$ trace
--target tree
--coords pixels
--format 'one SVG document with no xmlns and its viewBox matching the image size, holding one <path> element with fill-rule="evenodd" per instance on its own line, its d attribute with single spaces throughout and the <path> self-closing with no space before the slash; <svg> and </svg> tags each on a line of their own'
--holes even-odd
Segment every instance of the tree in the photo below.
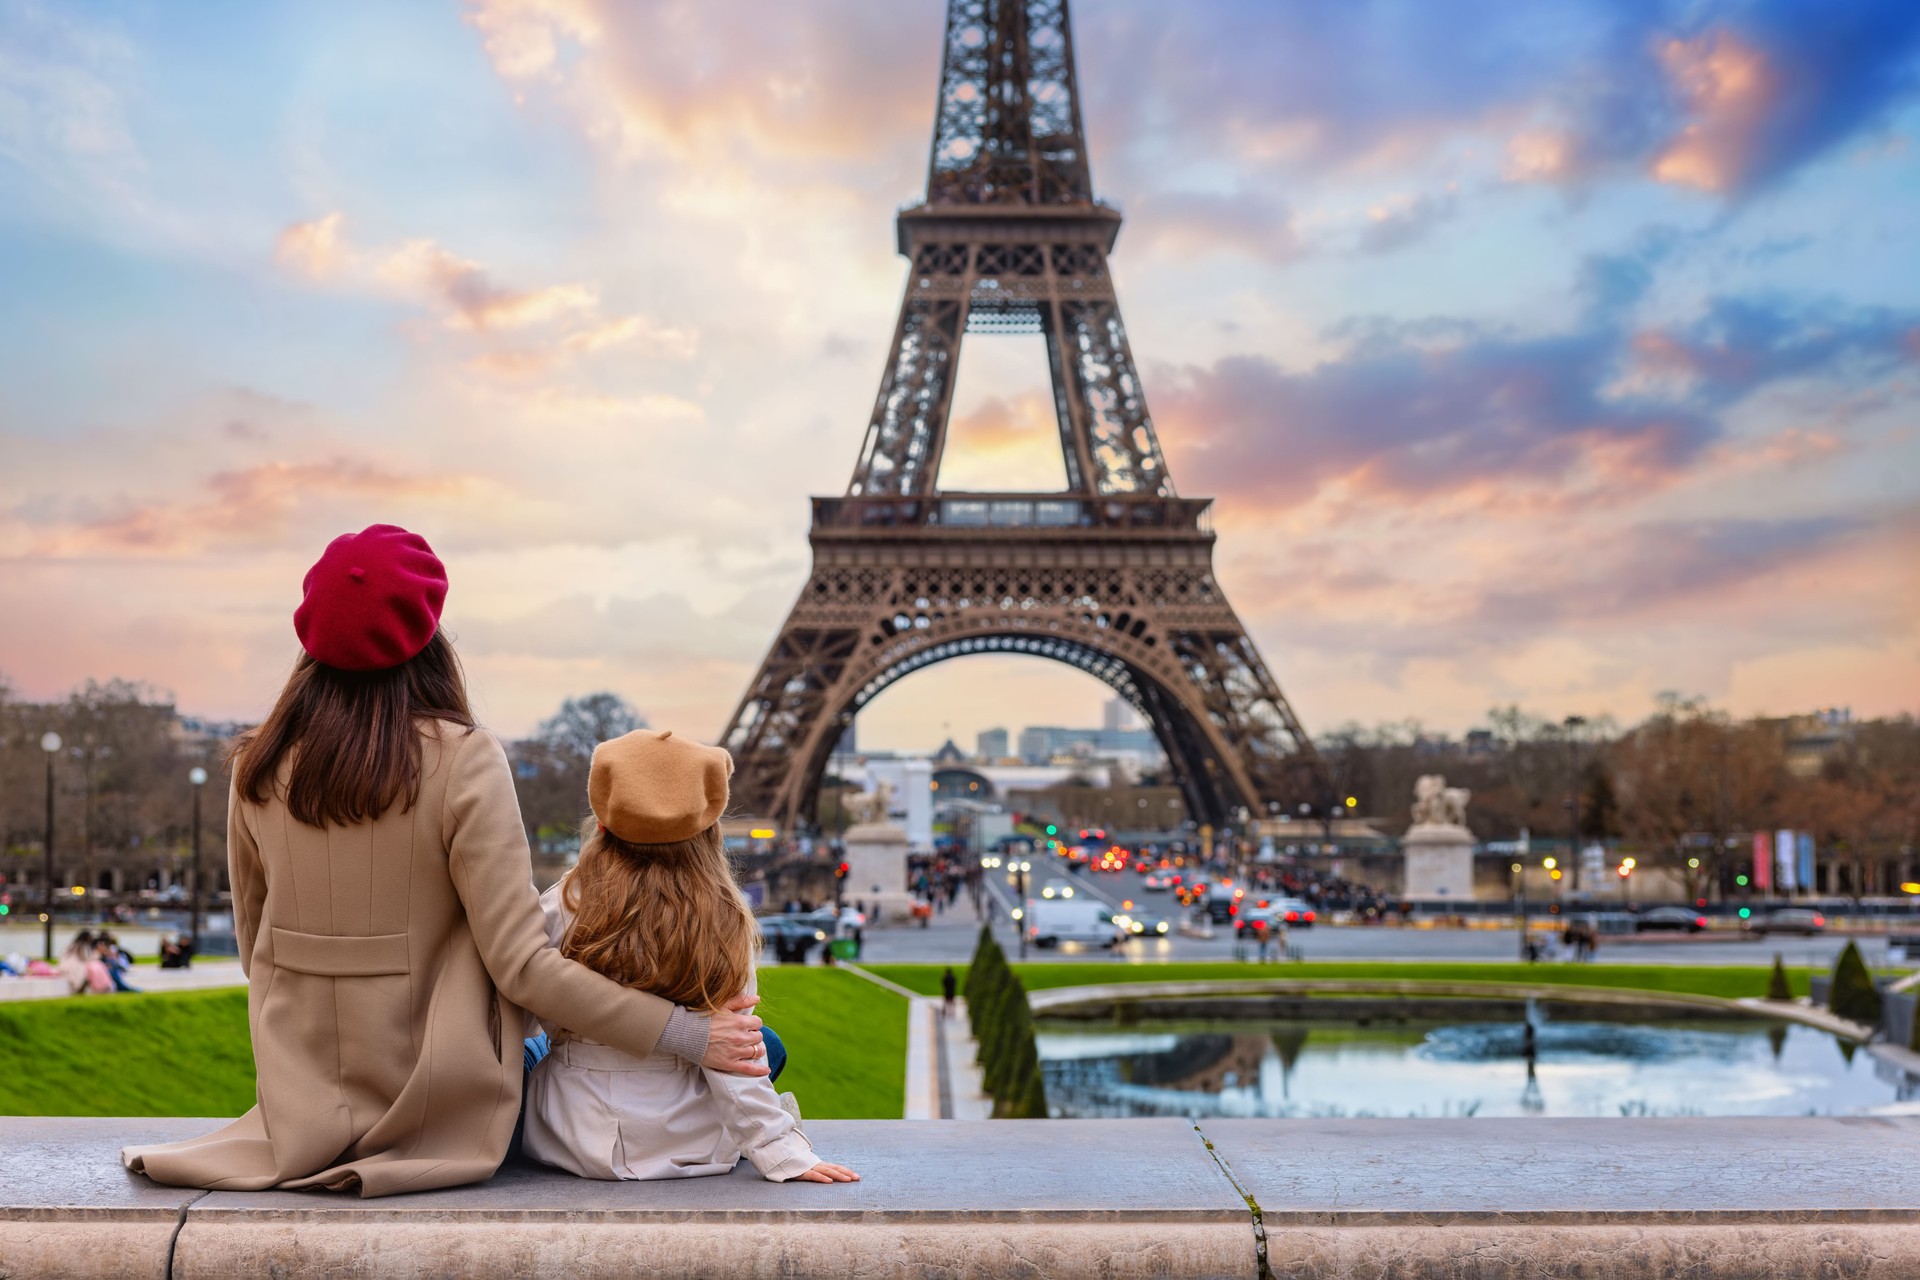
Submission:
<svg viewBox="0 0 1920 1280">
<path fill-rule="evenodd" d="M 542 834 L 563 837 L 577 827 L 587 810 L 587 782 L 594 746 L 647 725 L 645 719 L 618 695 L 603 691 L 565 700 L 554 715 L 541 723 L 533 736 L 514 744 L 509 752 L 523 818 L 531 840 L 537 842 Z"/>
<path fill-rule="evenodd" d="M 1775 1001 L 1791 1001 L 1793 998 L 1789 979 L 1784 966 L 1783 958 L 1776 953 L 1770 978 L 1767 999 Z"/>
<path fill-rule="evenodd" d="M 1875 987 L 1856 943 L 1850 940 L 1836 962 L 1830 988 L 1829 1008 L 1839 1016 L 1869 1027 L 1878 1027 L 1882 1011 L 1882 997 Z"/>
<path fill-rule="evenodd" d="M 647 721 L 630 704 L 612 692 L 602 691 L 564 700 L 556 714 L 540 724 L 535 737 L 558 753 L 589 760 L 595 745 L 647 726 Z"/>
</svg>

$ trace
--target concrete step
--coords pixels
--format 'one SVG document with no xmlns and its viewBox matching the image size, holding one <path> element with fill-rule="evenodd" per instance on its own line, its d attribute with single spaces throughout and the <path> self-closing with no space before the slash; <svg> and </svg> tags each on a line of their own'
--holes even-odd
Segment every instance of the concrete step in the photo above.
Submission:
<svg viewBox="0 0 1920 1280">
<path fill-rule="evenodd" d="M 120 1145 L 203 1134 L 215 1120 L 7 1119 L 0 1149 L 0 1276 L 336 1274 L 394 1276 L 1046 1276 L 1551 1277 L 1920 1275 L 1920 1119 L 1874 1117 L 1765 1119 L 1206 1120 L 900 1121 L 808 1121 L 817 1149 L 863 1174 L 857 1185 L 766 1184 L 744 1165 L 725 1177 L 642 1183 L 593 1183 L 530 1165 L 511 1165 L 484 1185 L 369 1201 L 322 1192 L 211 1193 L 160 1188 L 119 1168 Z"/>
</svg>

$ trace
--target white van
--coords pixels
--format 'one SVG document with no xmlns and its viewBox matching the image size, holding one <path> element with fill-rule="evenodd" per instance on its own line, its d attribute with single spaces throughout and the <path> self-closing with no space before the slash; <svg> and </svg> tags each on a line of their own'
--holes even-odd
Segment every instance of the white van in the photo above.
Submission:
<svg viewBox="0 0 1920 1280">
<path fill-rule="evenodd" d="M 1042 947 L 1054 946 L 1063 941 L 1069 941 L 1111 947 L 1127 939 L 1127 931 L 1113 921 L 1111 909 L 1104 903 L 1084 896 L 1071 899 L 1028 899 L 1022 922 L 1031 941 Z"/>
</svg>

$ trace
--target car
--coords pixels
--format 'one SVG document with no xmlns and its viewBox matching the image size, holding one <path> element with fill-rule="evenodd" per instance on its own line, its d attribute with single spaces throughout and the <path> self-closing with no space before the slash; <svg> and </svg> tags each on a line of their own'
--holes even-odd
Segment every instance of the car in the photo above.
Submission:
<svg viewBox="0 0 1920 1280">
<path fill-rule="evenodd" d="M 1041 888 L 1041 899 L 1071 899 L 1075 896 L 1076 890 L 1073 884 L 1063 879 L 1053 879 L 1046 882 Z"/>
<path fill-rule="evenodd" d="M 1141 938 L 1163 937 L 1170 933 L 1171 927 L 1168 921 L 1162 918 L 1137 914 L 1130 912 L 1125 912 L 1113 916 L 1113 922 L 1127 931 L 1132 937 Z"/>
<path fill-rule="evenodd" d="M 1142 881 L 1142 887 L 1144 891 L 1153 892 L 1167 892 L 1172 886 L 1169 877 L 1156 873 L 1148 873 Z"/>
<path fill-rule="evenodd" d="M 783 963 L 804 963 L 808 952 L 815 946 L 827 941 L 828 934 L 812 921 L 786 916 L 763 917 L 759 922 L 763 944 L 773 951 L 777 960 Z"/>
<path fill-rule="evenodd" d="M 1313 926 L 1317 918 L 1317 910 L 1309 903 L 1299 898 L 1278 898 L 1270 900 L 1260 900 L 1267 903 L 1267 909 L 1273 912 L 1288 928 L 1308 928 Z"/>
<path fill-rule="evenodd" d="M 1812 908 L 1783 907 L 1763 916 L 1756 916 L 1745 922 L 1744 929 L 1755 934 L 1791 933 L 1810 936 L 1823 932 L 1826 926 L 1825 916 Z"/>
<path fill-rule="evenodd" d="M 1656 906 L 1645 910 L 1635 917 L 1634 928 L 1635 933 L 1654 931 L 1683 931 L 1689 933 L 1698 933 L 1706 929 L 1708 923 L 1705 916 L 1690 908 L 1679 906 Z"/>
</svg>

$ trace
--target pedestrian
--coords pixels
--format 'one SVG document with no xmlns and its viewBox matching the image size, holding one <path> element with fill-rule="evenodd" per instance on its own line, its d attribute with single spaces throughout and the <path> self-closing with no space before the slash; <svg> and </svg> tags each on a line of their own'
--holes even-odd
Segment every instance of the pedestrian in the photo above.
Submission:
<svg viewBox="0 0 1920 1280">
<path fill-rule="evenodd" d="M 948 965 L 944 970 L 941 981 L 943 998 L 942 1017 L 949 1017 L 953 1016 L 957 989 L 957 981 L 954 969 Z"/>
<path fill-rule="evenodd" d="M 448 577 L 424 539 L 391 525 L 336 538 L 308 573 L 293 623 L 303 651 L 265 722 L 235 741 L 227 837 L 235 939 L 250 986 L 249 1029 L 258 1085 L 256 1106 L 215 1133 L 183 1142 L 130 1146 L 120 1152 L 127 1167 L 165 1185 L 233 1190 L 321 1187 L 377 1196 L 485 1181 L 504 1160 L 521 1106 L 524 1060 L 503 1050 L 502 1037 L 517 1038 L 527 1010 L 639 1057 L 659 1051 L 740 1075 L 765 1075 L 765 1042 L 745 1000 L 709 1012 L 619 984 L 554 950 L 546 934 L 510 765 L 497 738 L 475 725 L 458 656 L 439 625 Z"/>
<path fill-rule="evenodd" d="M 83 994 L 89 986 L 89 964 L 95 959 L 94 936 L 89 929 L 81 929 L 62 953 L 58 967 L 60 975 L 66 980 L 71 995 Z"/>
<path fill-rule="evenodd" d="M 579 860 L 540 900 L 547 935 L 562 953 L 627 989 L 649 991 L 681 1007 L 715 1012 L 737 998 L 756 999 L 757 923 L 730 870 L 718 822 L 727 802 L 732 761 L 726 751 L 663 731 L 639 730 L 597 746 L 588 773 L 592 815 L 583 830 Z M 768 1037 L 771 1077 L 730 1076 L 663 1053 L 636 1054 L 576 1033 L 564 1020 L 544 1018 L 551 1051 L 529 1076 L 524 1145 L 528 1156 L 584 1177 L 614 1180 L 668 1179 L 730 1173 L 743 1154 L 767 1181 L 850 1182 L 854 1171 L 818 1159 L 803 1131 L 793 1094 L 776 1095 L 772 1084 L 786 1060 L 776 1037 Z"/>
<path fill-rule="evenodd" d="M 131 967 L 131 959 L 119 946 L 117 940 L 105 932 L 96 937 L 96 950 L 108 973 L 112 990 L 125 993 L 137 993 L 138 989 L 127 983 L 126 976 Z"/>
<path fill-rule="evenodd" d="M 857 961 L 861 959 L 863 952 L 863 925 L 860 919 L 856 919 L 851 932 L 851 939 L 853 943 L 853 958 Z"/>
</svg>

